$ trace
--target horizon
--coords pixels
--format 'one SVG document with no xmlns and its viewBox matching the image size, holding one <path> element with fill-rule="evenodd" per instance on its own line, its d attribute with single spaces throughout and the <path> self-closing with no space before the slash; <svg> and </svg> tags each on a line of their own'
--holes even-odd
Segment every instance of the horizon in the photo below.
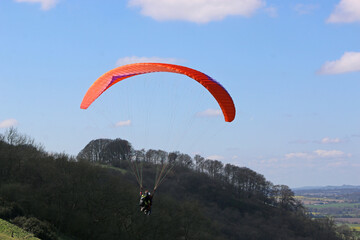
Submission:
<svg viewBox="0 0 360 240">
<path fill-rule="evenodd" d="M 15 127 L 22 133 L 30 136 L 43 145 L 48 152 L 64 152 L 74 156 L 90 141 L 99 138 L 120 138 L 128 140 L 136 149 L 149 148 L 183 152 L 192 156 L 197 153 L 206 158 L 249 168 L 263 175 L 271 182 L 297 188 L 305 186 L 348 185 L 360 185 L 360 125 L 359 95 L 360 83 L 360 3 L 349 0 L 324 0 L 285 2 L 270 0 L 189 1 L 186 5 L 180 1 L 130 0 L 120 2 L 113 0 L 105 2 L 74 0 L 5 0 L 0 2 L 0 43 L 2 47 L 0 78 L 1 100 L 0 115 L 0 134 L 10 127 Z M 137 62 L 161 62 L 181 65 L 203 72 L 220 83 L 233 98 L 237 110 L 234 122 L 226 123 L 216 100 L 201 86 L 189 77 L 171 73 L 151 73 L 130 78 L 116 84 L 99 97 L 87 110 L 80 109 L 80 104 L 87 90 L 97 78 L 114 67 Z"/>
</svg>

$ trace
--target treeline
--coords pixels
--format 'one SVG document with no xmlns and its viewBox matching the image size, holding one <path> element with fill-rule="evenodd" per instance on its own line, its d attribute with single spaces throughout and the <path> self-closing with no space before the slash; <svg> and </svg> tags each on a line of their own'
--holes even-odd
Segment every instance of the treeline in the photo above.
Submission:
<svg viewBox="0 0 360 240">
<path fill-rule="evenodd" d="M 285 186 L 274 186 L 261 175 L 249 169 L 230 165 L 223 165 L 218 161 L 204 159 L 200 156 L 193 158 L 186 154 L 178 153 L 169 153 L 159 150 L 134 150 L 126 140 L 95 140 L 90 145 L 97 145 L 98 150 L 88 145 L 75 158 L 64 154 L 52 154 L 46 152 L 29 137 L 23 136 L 12 130 L 10 134 L 0 135 L 0 218 L 13 222 L 37 234 L 42 239 L 60 239 L 64 235 L 69 239 L 240 239 L 320 239 L 352 239 L 346 229 L 339 232 L 332 220 L 311 220 L 304 212 L 300 204 L 294 200 L 292 191 Z M 129 167 L 128 158 L 146 162 L 143 167 L 144 182 L 148 187 L 152 184 L 157 166 L 166 160 L 175 166 L 159 189 L 154 199 L 153 214 L 147 217 L 140 212 L 137 205 L 139 198 L 138 188 Z"/>
<path fill-rule="evenodd" d="M 107 164 L 116 167 L 128 168 L 130 161 L 150 163 L 154 166 L 165 164 L 174 165 L 181 168 L 186 168 L 197 173 L 205 174 L 213 179 L 221 182 L 226 185 L 241 199 L 252 199 L 269 205 L 281 207 L 281 208 L 295 211 L 303 209 L 302 203 L 294 198 L 294 194 L 288 186 L 284 185 L 274 185 L 269 181 L 266 180 L 264 176 L 246 167 L 240 167 L 230 164 L 225 165 L 220 161 L 207 159 L 197 154 L 193 158 L 189 155 L 177 151 L 169 153 L 163 150 L 156 150 L 152 149 L 146 150 L 135 150 L 129 142 L 122 139 L 99 139 L 90 141 L 78 155 L 76 159 L 87 161 L 94 163 Z"/>
</svg>

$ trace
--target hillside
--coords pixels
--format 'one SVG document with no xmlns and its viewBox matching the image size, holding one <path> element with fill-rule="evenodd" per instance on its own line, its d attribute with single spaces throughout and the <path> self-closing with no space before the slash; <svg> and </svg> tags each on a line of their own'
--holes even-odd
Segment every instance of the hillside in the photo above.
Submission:
<svg viewBox="0 0 360 240">
<path fill-rule="evenodd" d="M 4 220 L 0 219 L 0 240 L 11 240 L 9 239 L 18 240 L 27 239 L 31 240 L 35 240 L 40 239 L 35 237 L 30 233 L 25 231 L 19 227 Z"/>
<path fill-rule="evenodd" d="M 199 156 L 196 161 L 179 152 L 174 159 L 174 166 L 154 197 L 153 211 L 151 216 L 146 216 L 138 210 L 139 188 L 126 160 L 127 153 L 123 147 L 117 148 L 117 143 L 128 144 L 130 152 L 135 151 L 126 140 L 106 140 L 99 150 L 102 156 L 96 161 L 82 151 L 77 158 L 61 154 L 49 154 L 31 141 L 24 140 L 8 142 L 4 136 L 0 142 L 0 202 L 1 206 L 0 217 L 7 220 L 17 219 L 18 224 L 24 227 L 29 220 L 44 234 L 40 239 L 56 239 L 59 233 L 78 239 L 232 239 L 298 239 L 327 239 L 351 239 L 347 232 L 338 233 L 339 230 L 330 219 L 313 220 L 305 214 L 303 206 L 295 199 L 292 191 L 286 186 L 275 186 L 261 175 L 249 169 L 230 165 L 223 166 L 222 162 L 203 159 Z M 154 183 L 157 165 L 149 160 L 143 166 L 144 185 L 150 188 Z M 162 154 L 162 150 L 152 150 L 154 160 L 157 152 Z M 90 145 L 99 142 L 94 140 Z"/>
</svg>

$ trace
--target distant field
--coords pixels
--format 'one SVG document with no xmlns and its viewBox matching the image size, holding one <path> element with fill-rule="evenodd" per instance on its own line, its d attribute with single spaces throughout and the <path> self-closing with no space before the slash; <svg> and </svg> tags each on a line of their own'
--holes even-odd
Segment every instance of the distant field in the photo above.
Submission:
<svg viewBox="0 0 360 240">
<path fill-rule="evenodd" d="M 352 229 L 358 232 L 360 232 L 360 224 L 349 224 L 348 226 Z"/>
<path fill-rule="evenodd" d="M 335 218 L 334 220 L 337 222 L 352 224 L 359 225 L 360 227 L 360 218 Z"/>
<path fill-rule="evenodd" d="M 346 202 L 342 199 L 325 198 L 321 197 L 311 197 L 299 196 L 294 197 L 299 200 L 305 205 L 325 204 L 332 203 L 341 203 Z"/>
<path fill-rule="evenodd" d="M 25 239 L 30 240 L 41 240 L 33 236 L 33 234 L 29 233 L 18 227 L 4 220 L 0 219 L 0 240 L 9 240 L 7 239 L 16 240 L 21 240 Z"/>
<path fill-rule="evenodd" d="M 344 202 L 340 203 L 335 203 L 317 204 L 305 204 L 305 207 L 310 208 L 346 208 L 359 208 L 360 206 L 360 204 L 358 203 L 347 203 Z"/>
<path fill-rule="evenodd" d="M 304 190 L 298 193 L 296 199 L 300 200 L 304 205 L 309 213 L 315 218 L 331 217 L 335 221 L 337 225 L 341 225 L 345 224 L 357 232 L 357 238 L 355 239 L 360 239 L 360 201 L 359 203 L 360 195 L 360 187 L 355 187 L 351 189 L 345 188 L 308 190 Z"/>
</svg>

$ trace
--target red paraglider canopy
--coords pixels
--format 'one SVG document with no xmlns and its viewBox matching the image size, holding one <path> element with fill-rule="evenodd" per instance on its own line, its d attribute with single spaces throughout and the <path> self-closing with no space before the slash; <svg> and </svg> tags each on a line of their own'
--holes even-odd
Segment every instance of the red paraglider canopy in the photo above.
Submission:
<svg viewBox="0 0 360 240">
<path fill-rule="evenodd" d="M 226 122 L 230 122 L 234 120 L 236 112 L 233 100 L 224 87 L 216 81 L 207 75 L 199 71 L 186 67 L 172 64 L 160 63 L 135 63 L 118 67 L 107 72 L 97 79 L 88 90 L 84 97 L 80 107 L 83 109 L 87 109 L 100 95 L 114 84 L 127 78 L 138 75 L 155 72 L 169 72 L 187 75 L 201 84 L 211 93 L 218 103 L 223 113 Z"/>
</svg>

